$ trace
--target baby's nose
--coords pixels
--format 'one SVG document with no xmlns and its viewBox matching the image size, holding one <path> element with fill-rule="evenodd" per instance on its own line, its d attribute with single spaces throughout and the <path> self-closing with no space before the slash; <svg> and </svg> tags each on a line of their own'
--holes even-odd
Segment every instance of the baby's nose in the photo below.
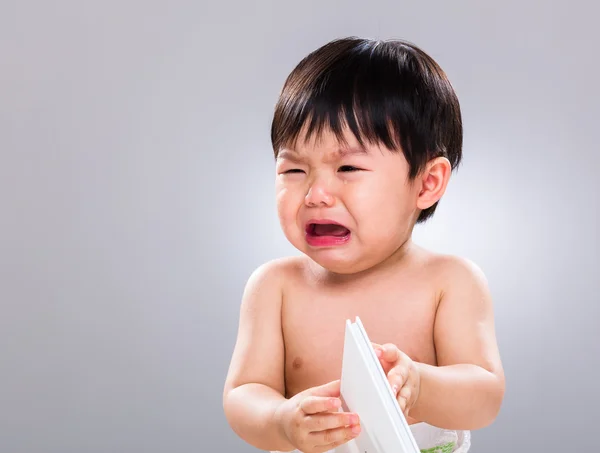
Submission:
<svg viewBox="0 0 600 453">
<path fill-rule="evenodd" d="M 321 182 L 315 182 L 309 189 L 307 194 L 305 198 L 306 204 L 313 207 L 320 206 L 330 206 L 334 204 L 335 198 L 327 186 Z"/>
</svg>

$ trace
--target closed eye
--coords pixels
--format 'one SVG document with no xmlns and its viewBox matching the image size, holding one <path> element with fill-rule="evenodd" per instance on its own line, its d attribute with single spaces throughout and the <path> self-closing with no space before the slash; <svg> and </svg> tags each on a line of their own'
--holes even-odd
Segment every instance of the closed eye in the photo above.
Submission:
<svg viewBox="0 0 600 453">
<path fill-rule="evenodd" d="M 284 172 L 283 172 L 284 174 L 299 173 L 303 173 L 304 171 L 300 169 L 291 169 Z"/>
<path fill-rule="evenodd" d="M 339 168 L 339 171 L 344 172 L 353 172 L 362 170 L 360 168 L 348 165 L 344 165 Z"/>
</svg>

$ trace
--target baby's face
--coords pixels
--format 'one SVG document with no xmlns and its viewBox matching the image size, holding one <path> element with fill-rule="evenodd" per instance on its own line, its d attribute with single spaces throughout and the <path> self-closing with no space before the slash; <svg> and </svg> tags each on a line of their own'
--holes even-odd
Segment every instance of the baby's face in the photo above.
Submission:
<svg viewBox="0 0 600 453">
<path fill-rule="evenodd" d="M 295 149 L 286 148 L 281 150 L 278 156 L 276 168 L 276 189 L 278 214 L 283 231 L 288 240 L 299 250 L 327 269 L 339 273 L 357 272 L 374 266 L 392 255 L 408 238 L 417 215 L 418 184 L 408 182 L 409 165 L 401 152 L 392 152 L 376 145 L 369 145 L 362 150 L 352 134 L 346 133 L 347 145 L 341 145 L 331 132 L 323 132 L 319 140 L 312 139 L 304 144 L 300 139 Z"/>
</svg>

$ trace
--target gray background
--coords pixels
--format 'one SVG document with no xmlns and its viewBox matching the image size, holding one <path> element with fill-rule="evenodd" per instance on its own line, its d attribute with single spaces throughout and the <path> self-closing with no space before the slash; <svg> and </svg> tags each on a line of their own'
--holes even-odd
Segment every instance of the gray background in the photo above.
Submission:
<svg viewBox="0 0 600 453">
<path fill-rule="evenodd" d="M 598 175 L 599 66 L 597 48 L 600 39 L 591 2 L 427 2 L 222 2 L 182 1 L 56 2 L 4 0 L 0 6 L 0 452 L 55 453 L 254 451 L 231 433 L 223 414 L 220 395 L 235 337 L 241 291 L 252 269 L 269 259 L 294 252 L 278 229 L 273 193 L 274 166 L 269 141 L 270 113 L 284 78 L 302 56 L 330 39 L 348 35 L 409 39 L 427 50 L 447 71 L 460 97 L 465 121 L 465 159 L 433 220 L 416 231 L 415 240 L 423 245 L 474 259 L 487 274 L 495 301 L 498 337 L 507 376 L 506 399 L 495 424 L 474 434 L 474 452 L 576 451 L 597 446 L 599 357 L 598 296 L 600 288 Z"/>
</svg>

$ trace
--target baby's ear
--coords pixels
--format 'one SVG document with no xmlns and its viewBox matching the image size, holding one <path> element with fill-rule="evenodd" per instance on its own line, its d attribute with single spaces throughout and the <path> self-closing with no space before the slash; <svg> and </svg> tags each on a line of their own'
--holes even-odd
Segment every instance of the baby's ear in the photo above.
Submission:
<svg viewBox="0 0 600 453">
<path fill-rule="evenodd" d="M 422 210 L 427 209 L 440 200 L 444 193 L 448 184 L 452 170 L 451 165 L 448 159 L 444 157 L 439 157 L 429 161 L 424 169 L 417 178 L 421 182 L 421 187 L 417 201 L 417 207 Z"/>
</svg>

